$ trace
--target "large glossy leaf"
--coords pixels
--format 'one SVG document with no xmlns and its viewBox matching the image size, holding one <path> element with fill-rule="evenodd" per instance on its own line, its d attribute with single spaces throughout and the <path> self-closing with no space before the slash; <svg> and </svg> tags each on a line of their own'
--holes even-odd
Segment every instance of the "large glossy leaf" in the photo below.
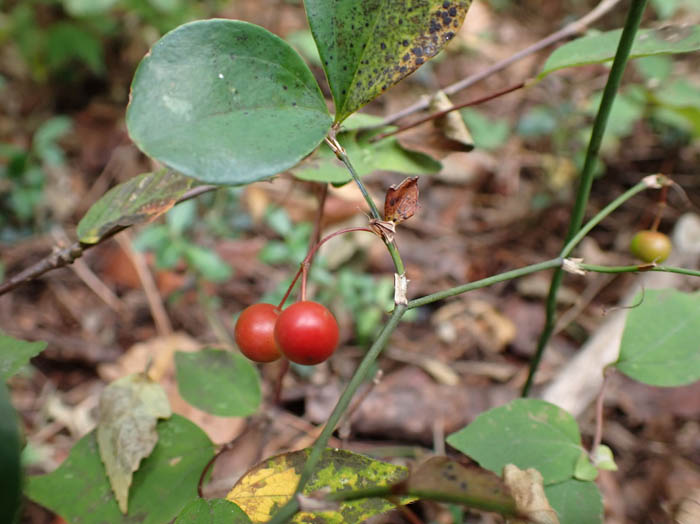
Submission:
<svg viewBox="0 0 700 524">
<path fill-rule="evenodd" d="M 622 30 L 619 29 L 598 34 L 588 35 L 565 44 L 555 50 L 545 63 L 538 77 L 542 78 L 552 72 L 563 68 L 579 66 L 610 61 L 614 58 Z M 700 25 L 684 26 L 678 26 L 670 25 L 655 29 L 646 29 L 638 31 L 630 53 L 630 59 L 654 55 L 692 52 L 700 49 Z"/>
<path fill-rule="evenodd" d="M 700 293 L 689 294 L 670 290 L 650 290 L 637 298 L 639 305 L 629 311 L 620 346 L 620 354 L 615 367 L 629 377 L 647 384 L 657 386 L 680 386 L 700 380 Z"/>
<path fill-rule="evenodd" d="M 408 150 L 401 146 L 394 136 L 375 142 L 370 141 L 374 135 L 394 128 L 389 126 L 374 129 L 362 132 L 361 128 L 374 126 L 381 122 L 380 118 L 364 114 L 354 114 L 344 122 L 342 131 L 337 134 L 337 139 L 345 149 L 359 176 L 363 176 L 379 170 L 391 171 L 411 175 L 431 174 L 436 173 L 441 169 L 441 164 L 424 153 Z M 293 176 L 305 180 L 332 183 L 337 185 L 347 183 L 352 179 L 347 169 L 326 144 L 322 144 L 313 156 L 292 170 Z"/>
<path fill-rule="evenodd" d="M 285 453 L 266 460 L 246 473 L 231 490 L 226 498 L 238 504 L 248 515 L 254 523 L 267 522 L 277 509 L 291 498 L 296 488 L 300 473 L 309 455 L 309 449 L 296 452 Z M 359 489 L 395 483 L 407 476 L 406 468 L 378 461 L 349 451 L 327 449 L 312 476 L 302 492 L 307 495 L 322 489 L 334 492 L 351 489 Z M 382 498 L 368 498 L 359 500 L 341 503 L 338 509 L 313 513 L 300 511 L 291 521 L 297 523 L 314 522 L 328 524 L 359 523 L 374 515 L 388 511 L 395 505 Z"/>
<path fill-rule="evenodd" d="M 0 380 L 0 473 L 0 518 L 0 522 L 7 523 L 14 523 L 20 505 L 21 483 L 19 423 L 15 412 L 10 402 L 10 395 L 4 383 Z"/>
<path fill-rule="evenodd" d="M 504 406 L 492 409 L 478 416 L 472 423 L 447 438 L 449 444 L 475 460 L 483 467 L 500 474 L 505 464 L 514 464 L 522 469 L 535 468 L 542 474 L 545 486 L 572 478 L 579 457 L 583 450 L 578 426 L 575 420 L 569 413 L 554 405 L 544 401 L 533 399 L 517 399 Z"/>
<path fill-rule="evenodd" d="M 184 24 L 159 40 L 138 67 L 132 85 L 131 99 L 127 112 L 127 124 L 130 136 L 143 151 L 176 170 L 203 181 L 218 184 L 243 184 L 269 177 L 291 167 L 315 148 L 328 132 L 331 122 L 324 99 L 311 72 L 298 54 L 285 42 L 263 28 L 241 21 L 215 19 Z"/>
<path fill-rule="evenodd" d="M 159 524 L 169 522 L 177 516 L 187 503 L 197 498 L 197 485 L 201 472 L 213 455 L 213 445 L 204 432 L 194 424 L 181 416 L 173 415 L 170 419 L 160 422 L 157 427 L 159 440 L 151 455 L 144 460 L 134 477 L 130 493 L 128 514 L 123 516 L 118 507 L 99 456 L 95 431 L 90 433 L 75 444 L 68 457 L 58 469 L 48 475 L 28 477 L 25 492 L 29 498 L 59 514 L 70 524 Z"/>
<path fill-rule="evenodd" d="M 603 506 L 600 491 L 594 482 L 585 482 L 573 479 L 545 487 L 545 491 L 548 501 L 558 514 L 560 524 L 601 524 L 603 520 Z"/>
<path fill-rule="evenodd" d="M 304 0 L 307 16 L 330 86 L 336 106 L 336 123 L 341 121 L 409 74 L 435 55 L 453 38 L 463 21 L 472 0 Z"/>
<path fill-rule="evenodd" d="M 92 206 L 78 224 L 77 231 L 80 242 L 90 244 L 96 243 L 116 229 L 153 220 L 170 209 L 181 196 L 191 187 L 193 180 L 171 170 L 163 169 L 153 173 L 141 174 L 111 189 Z"/>
<path fill-rule="evenodd" d="M 22 367 L 28 363 L 30 359 L 38 354 L 46 348 L 47 343 L 42 341 L 34 342 L 30 342 L 16 339 L 7 335 L 0 333 L 0 382 L 6 381 Z"/>
<path fill-rule="evenodd" d="M 251 362 L 240 354 L 218 349 L 207 348 L 196 352 L 176 352 L 175 358 L 178 389 L 183 398 L 193 405 L 209 413 L 220 416 L 246 416 L 256 412 L 261 401 L 260 379 L 256 368 Z"/>
</svg>

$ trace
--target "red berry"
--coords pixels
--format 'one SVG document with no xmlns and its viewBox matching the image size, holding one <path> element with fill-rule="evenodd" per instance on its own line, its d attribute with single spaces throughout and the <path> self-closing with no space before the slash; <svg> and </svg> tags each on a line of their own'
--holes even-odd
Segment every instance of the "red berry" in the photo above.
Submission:
<svg viewBox="0 0 700 524">
<path fill-rule="evenodd" d="M 657 231 L 643 230 L 635 234 L 630 244 L 630 250 L 633 255 L 645 262 L 654 262 L 661 263 L 667 259 L 671 251 L 672 245 L 668 236 Z"/>
<path fill-rule="evenodd" d="M 339 328 L 336 320 L 330 311 L 321 304 L 311 301 L 302 301 L 291 305 L 280 314 L 274 329 L 275 340 L 283 354 L 292 362 L 305 365 L 314 365 L 324 361 L 332 354 L 337 346 L 339 338 Z"/>
<path fill-rule="evenodd" d="M 251 360 L 258 362 L 270 362 L 278 359 L 282 355 L 275 341 L 274 334 L 275 325 L 280 313 L 279 309 L 275 305 L 264 303 L 259 303 L 250 306 L 241 313 L 237 321 L 234 332 L 235 341 L 242 353 Z"/>
</svg>

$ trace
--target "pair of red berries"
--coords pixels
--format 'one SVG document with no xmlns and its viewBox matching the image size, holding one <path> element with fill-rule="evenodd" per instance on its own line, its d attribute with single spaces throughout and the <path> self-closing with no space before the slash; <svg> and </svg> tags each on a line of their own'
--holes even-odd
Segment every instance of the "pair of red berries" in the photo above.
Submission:
<svg viewBox="0 0 700 524">
<path fill-rule="evenodd" d="M 234 332 L 235 341 L 244 355 L 255 362 L 272 362 L 283 355 L 291 361 L 302 365 L 313 365 L 323 362 L 334 352 L 339 340 L 339 330 L 337 322 L 332 313 L 324 306 L 314 301 L 300 301 L 282 311 L 272 304 L 261 303 L 250 306 L 241 313 L 236 324 Z"/>
</svg>

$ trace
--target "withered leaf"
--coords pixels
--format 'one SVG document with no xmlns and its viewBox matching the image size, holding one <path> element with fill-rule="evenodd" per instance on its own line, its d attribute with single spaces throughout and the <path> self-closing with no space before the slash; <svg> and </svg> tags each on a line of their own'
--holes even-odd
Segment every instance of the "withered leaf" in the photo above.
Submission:
<svg viewBox="0 0 700 524">
<path fill-rule="evenodd" d="M 97 438 L 100 455 L 120 509 L 125 514 L 128 509 L 128 494 L 133 474 L 137 470 L 142 459 L 150 455 L 158 440 L 156 425 L 158 419 L 170 417 L 171 409 L 165 392 L 159 384 L 150 380 L 146 375 L 140 373 L 121 378 L 106 387 L 100 398 Z"/>
<path fill-rule="evenodd" d="M 533 468 L 522 470 L 512 464 L 507 464 L 503 471 L 503 479 L 510 492 L 515 500 L 518 512 L 526 518 L 525 522 L 533 524 L 560 524 L 556 511 L 551 507 L 544 490 L 543 483 L 543 478 L 539 471 Z M 518 520 L 513 522 L 522 522 Z"/>
<path fill-rule="evenodd" d="M 384 220 L 398 224 L 412 217 L 417 210 L 419 193 L 417 182 L 419 177 L 408 177 L 399 184 L 390 186 L 386 194 L 384 212 Z"/>
<path fill-rule="evenodd" d="M 373 232 L 379 236 L 387 242 L 393 242 L 396 231 L 394 222 L 388 221 L 378 220 L 373 218 L 369 220 L 369 225 Z"/>
<path fill-rule="evenodd" d="M 396 493 L 420 494 L 438 500 L 457 502 L 473 508 L 489 511 L 497 511 L 507 516 L 516 514 L 516 502 L 502 479 L 494 473 L 477 466 L 466 467 L 447 457 L 432 457 L 415 469 L 406 481 L 396 486 Z"/>
<path fill-rule="evenodd" d="M 452 111 L 433 121 L 433 125 L 441 134 L 442 141 L 436 140 L 447 150 L 461 151 L 468 152 L 474 150 L 474 141 L 459 111 Z M 430 101 L 429 110 L 436 112 L 447 110 L 454 106 L 443 91 L 438 91 Z"/>
</svg>

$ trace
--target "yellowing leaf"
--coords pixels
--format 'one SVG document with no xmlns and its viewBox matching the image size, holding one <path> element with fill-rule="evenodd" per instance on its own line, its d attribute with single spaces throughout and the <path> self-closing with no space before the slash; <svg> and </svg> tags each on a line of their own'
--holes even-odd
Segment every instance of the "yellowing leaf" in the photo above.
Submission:
<svg viewBox="0 0 700 524">
<path fill-rule="evenodd" d="M 100 399 L 100 411 L 97 432 L 97 439 L 100 456 L 104 464 L 108 477 L 121 511 L 126 514 L 128 507 L 128 496 L 133 474 L 138 468 L 142 459 L 150 455 L 158 440 L 156 425 L 158 418 L 167 418 L 172 414 L 166 394 L 160 385 L 152 381 L 143 374 L 134 374 L 115 381 L 104 390 Z"/>
<path fill-rule="evenodd" d="M 309 454 L 309 449 L 273 457 L 256 466 L 243 476 L 225 498 L 235 503 L 247 513 L 253 523 L 267 522 L 279 507 L 286 503 L 294 493 L 298 482 L 300 473 Z M 303 492 L 306 496 L 323 488 L 335 492 L 392 484 L 401 480 L 406 474 L 406 468 L 374 460 L 361 455 L 342 450 L 327 449 Z M 361 522 L 372 516 L 388 511 L 395 506 L 382 498 L 369 498 L 355 501 L 341 503 L 337 510 L 329 510 L 316 513 L 300 512 L 290 521 L 298 523 L 311 521 L 336 524 Z"/>
</svg>

